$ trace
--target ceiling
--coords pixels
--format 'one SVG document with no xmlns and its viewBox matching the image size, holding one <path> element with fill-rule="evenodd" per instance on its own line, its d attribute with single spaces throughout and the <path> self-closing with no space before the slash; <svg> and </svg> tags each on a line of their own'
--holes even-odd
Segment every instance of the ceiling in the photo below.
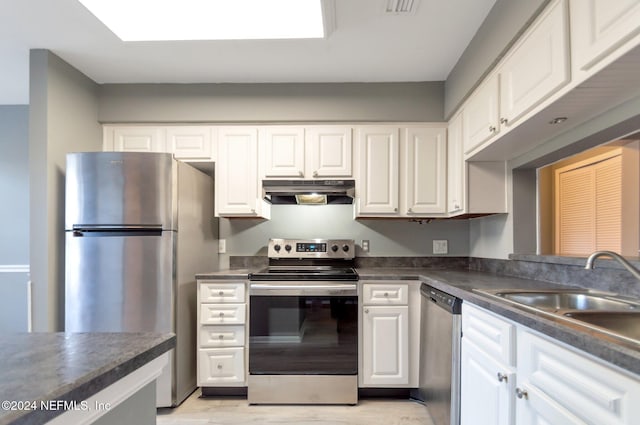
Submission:
<svg viewBox="0 0 640 425">
<path fill-rule="evenodd" d="M 445 80 L 496 0 L 417 0 L 417 8 L 413 14 L 389 14 L 384 12 L 388 0 L 335 0 L 335 29 L 326 39 L 308 40 L 198 41 L 162 42 L 122 42 L 76 0 L 0 0 L 0 104 L 28 104 L 29 49 L 49 49 L 98 83 L 224 83 L 299 82 L 375 82 L 440 81 Z M 154 19 L 151 10 L 148 19 Z"/>
</svg>

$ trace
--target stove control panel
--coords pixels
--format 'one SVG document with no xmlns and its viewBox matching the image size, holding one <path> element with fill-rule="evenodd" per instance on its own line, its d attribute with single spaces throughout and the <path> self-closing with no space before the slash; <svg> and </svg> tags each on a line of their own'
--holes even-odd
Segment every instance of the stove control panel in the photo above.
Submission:
<svg viewBox="0 0 640 425">
<path fill-rule="evenodd" d="M 355 256 L 355 244 L 354 240 L 338 239 L 313 239 L 309 240 L 287 239 L 270 239 L 268 246 L 268 258 L 312 258 L 343 259 L 353 259 Z"/>
</svg>

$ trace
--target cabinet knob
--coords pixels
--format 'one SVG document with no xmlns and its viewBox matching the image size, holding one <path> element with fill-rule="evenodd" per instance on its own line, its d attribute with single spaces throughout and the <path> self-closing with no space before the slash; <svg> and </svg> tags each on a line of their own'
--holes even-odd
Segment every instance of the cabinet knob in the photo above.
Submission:
<svg viewBox="0 0 640 425">
<path fill-rule="evenodd" d="M 526 390 L 523 390 L 519 388 L 517 388 L 515 389 L 516 395 L 519 399 L 528 399 L 528 394 Z"/>
<path fill-rule="evenodd" d="M 316 171 L 314 171 L 312 175 L 314 176 L 312 177 L 318 177 L 318 172 Z"/>
<path fill-rule="evenodd" d="M 497 375 L 498 381 L 501 382 L 508 382 L 508 376 L 500 372 L 498 372 Z"/>
<path fill-rule="evenodd" d="M 500 123 L 505 124 L 509 123 L 508 122 L 508 119 L 503 117 L 503 118 L 500 119 Z"/>
<path fill-rule="evenodd" d="M 365 309 L 364 312 L 364 313 L 368 314 L 369 313 L 369 309 Z"/>
<path fill-rule="evenodd" d="M 218 370 L 220 370 L 224 367 L 220 364 L 218 364 L 217 367 Z"/>
<path fill-rule="evenodd" d="M 221 334 L 217 337 L 221 340 L 225 339 L 224 338 L 224 335 Z"/>
<path fill-rule="evenodd" d="M 454 209 L 460 209 L 460 205 L 458 204 L 454 204 Z"/>
<path fill-rule="evenodd" d="M 408 212 L 411 213 L 412 212 L 412 208 L 408 208 Z"/>
<path fill-rule="evenodd" d="M 388 297 L 389 296 L 388 292 L 386 292 L 382 295 L 385 297 Z"/>
<path fill-rule="evenodd" d="M 220 312 L 219 315 L 220 317 L 224 317 L 224 312 Z"/>
<path fill-rule="evenodd" d="M 222 290 L 218 292 L 219 297 L 220 296 L 223 296 L 224 294 L 224 293 Z"/>
<path fill-rule="evenodd" d="M 304 173 L 301 171 L 300 170 L 298 174 L 299 176 L 300 177 L 304 177 Z"/>
<path fill-rule="evenodd" d="M 492 133 L 496 131 L 498 129 L 494 126 L 490 126 L 489 129 L 490 132 Z"/>
<path fill-rule="evenodd" d="M 393 211 L 396 212 L 398 211 L 398 208 L 394 208 Z"/>
<path fill-rule="evenodd" d="M 255 209 L 251 209 L 251 211 L 250 209 L 251 213 L 255 213 Z"/>
</svg>

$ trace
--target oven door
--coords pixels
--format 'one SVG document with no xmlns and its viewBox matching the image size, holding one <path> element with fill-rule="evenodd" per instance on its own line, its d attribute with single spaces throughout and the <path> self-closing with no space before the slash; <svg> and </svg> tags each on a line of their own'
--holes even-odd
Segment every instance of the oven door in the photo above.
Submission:
<svg viewBox="0 0 640 425">
<path fill-rule="evenodd" d="M 250 288 L 250 312 L 249 371 L 250 375 L 357 375 L 358 320 L 357 297 L 357 282 L 308 282 L 252 282 Z"/>
</svg>

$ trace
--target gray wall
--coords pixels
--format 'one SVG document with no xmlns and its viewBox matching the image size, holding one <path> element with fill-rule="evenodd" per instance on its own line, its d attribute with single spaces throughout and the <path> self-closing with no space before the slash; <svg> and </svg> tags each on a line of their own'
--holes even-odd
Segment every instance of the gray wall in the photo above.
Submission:
<svg viewBox="0 0 640 425">
<path fill-rule="evenodd" d="M 228 256 L 233 255 L 247 256 L 254 255 L 266 255 L 266 245 L 270 237 L 295 238 L 338 238 L 355 239 L 358 246 L 364 238 L 370 241 L 370 253 L 363 253 L 358 247 L 357 256 L 432 256 L 432 239 L 448 239 L 449 251 L 448 256 L 467 256 L 469 252 L 468 235 L 468 222 L 464 220 L 435 220 L 429 223 L 418 223 L 388 219 L 374 220 L 353 220 L 353 206 L 346 205 L 308 206 L 272 205 L 271 220 L 231 219 L 220 219 L 220 238 L 227 240 L 227 253 L 220 256 L 221 268 L 228 268 Z"/>
<path fill-rule="evenodd" d="M 28 123 L 29 109 L 27 105 L 1 105 L 0 111 L 0 197 L 2 204 L 0 208 L 0 229 L 0 332 L 27 331 L 27 294 L 29 254 L 29 206 Z"/>
<path fill-rule="evenodd" d="M 455 111 L 482 79 L 502 57 L 517 38 L 546 5 L 551 0 L 497 0 L 487 17 L 448 76 L 445 85 L 444 116 L 448 119 Z"/>
<path fill-rule="evenodd" d="M 32 50 L 30 54 L 30 104 L 29 125 L 30 197 L 30 255 L 31 277 L 33 284 L 33 326 L 36 331 L 62 330 L 64 323 L 64 185 L 66 153 L 76 151 L 99 151 L 102 146 L 102 129 L 98 122 L 98 85 L 48 50 Z"/>
<path fill-rule="evenodd" d="M 282 122 L 325 121 L 443 121 L 444 82 L 421 82 L 417 83 L 384 83 L 252 84 L 106 84 L 100 87 L 100 99 L 99 120 L 104 123 L 113 122 Z"/>
</svg>

